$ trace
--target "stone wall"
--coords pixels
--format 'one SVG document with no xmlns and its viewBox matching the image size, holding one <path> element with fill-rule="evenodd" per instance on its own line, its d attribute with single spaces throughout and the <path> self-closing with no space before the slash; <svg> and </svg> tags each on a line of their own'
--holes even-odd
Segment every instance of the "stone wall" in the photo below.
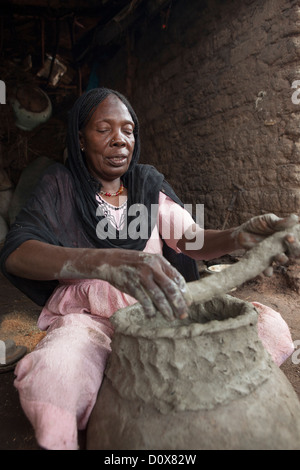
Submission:
<svg viewBox="0 0 300 470">
<path fill-rule="evenodd" d="M 205 228 L 221 228 L 224 222 L 227 208 L 235 191 L 239 188 L 235 205 L 227 226 L 242 222 L 251 216 L 266 212 L 274 212 L 279 215 L 300 211 L 300 106 L 297 91 L 300 87 L 300 27 L 300 8 L 297 0 L 212 0 L 205 2 L 201 0 L 174 0 L 166 29 L 162 27 L 161 16 L 136 28 L 129 48 L 124 37 L 124 45 L 115 56 L 100 68 L 100 84 L 118 89 L 128 95 L 139 117 L 142 131 L 142 162 L 153 164 L 164 174 L 185 203 L 205 203 Z"/>
</svg>

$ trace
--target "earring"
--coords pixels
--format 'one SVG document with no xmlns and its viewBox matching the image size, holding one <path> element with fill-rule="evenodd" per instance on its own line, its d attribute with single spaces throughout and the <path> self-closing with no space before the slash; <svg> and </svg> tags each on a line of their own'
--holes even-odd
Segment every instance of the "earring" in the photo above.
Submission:
<svg viewBox="0 0 300 470">
<path fill-rule="evenodd" d="M 81 147 L 81 151 L 84 151 L 84 147 Z"/>
</svg>

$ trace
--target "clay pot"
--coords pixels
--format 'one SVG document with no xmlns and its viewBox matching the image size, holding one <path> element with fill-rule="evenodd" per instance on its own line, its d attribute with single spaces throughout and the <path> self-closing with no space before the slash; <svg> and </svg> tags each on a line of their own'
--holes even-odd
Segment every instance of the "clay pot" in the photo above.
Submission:
<svg viewBox="0 0 300 470">
<path fill-rule="evenodd" d="M 87 449 L 126 450 L 253 449 L 300 449 L 300 403 L 293 388 L 279 368 L 275 365 L 258 337 L 256 325 L 258 315 L 252 304 L 227 296 L 202 304 L 192 306 L 189 319 L 169 323 L 162 318 L 146 319 L 139 304 L 118 311 L 112 318 L 115 329 L 112 345 L 112 350 L 105 377 L 89 422 L 87 433 Z"/>
<path fill-rule="evenodd" d="M 16 122 L 16 126 L 23 130 L 30 131 L 39 125 L 46 122 L 50 117 L 52 113 L 52 104 L 47 94 L 37 86 L 29 85 L 24 85 L 17 88 L 15 95 L 11 100 L 12 107 L 15 115 Z"/>
</svg>

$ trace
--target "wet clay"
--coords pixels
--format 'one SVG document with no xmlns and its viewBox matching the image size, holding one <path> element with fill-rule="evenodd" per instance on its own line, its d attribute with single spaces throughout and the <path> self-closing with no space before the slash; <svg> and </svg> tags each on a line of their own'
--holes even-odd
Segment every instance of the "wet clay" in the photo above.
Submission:
<svg viewBox="0 0 300 470">
<path fill-rule="evenodd" d="M 147 319 L 139 303 L 120 310 L 112 316 L 115 332 L 112 342 L 112 351 L 98 398 L 90 419 L 87 432 L 87 449 L 153 449 L 298 449 L 300 445 L 300 403 L 291 385 L 263 347 L 257 333 L 257 312 L 251 304 L 226 295 L 204 303 L 194 302 L 189 311 L 189 319 L 168 322 L 159 313 L 155 319 Z"/>
<path fill-rule="evenodd" d="M 202 302 L 207 301 L 216 297 L 227 293 L 232 289 L 239 286 L 260 274 L 270 266 L 275 256 L 280 254 L 286 250 L 285 237 L 288 235 L 293 235 L 296 241 L 300 241 L 300 225 L 298 224 L 288 230 L 277 232 L 268 237 L 246 253 L 244 257 L 237 263 L 218 273 L 213 274 L 203 279 L 189 283 L 188 286 L 193 301 Z"/>
</svg>

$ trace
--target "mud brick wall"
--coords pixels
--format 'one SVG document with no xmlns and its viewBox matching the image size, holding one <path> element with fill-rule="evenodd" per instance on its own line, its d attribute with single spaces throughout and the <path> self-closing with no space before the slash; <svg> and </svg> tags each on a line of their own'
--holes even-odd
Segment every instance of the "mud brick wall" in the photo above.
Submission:
<svg viewBox="0 0 300 470">
<path fill-rule="evenodd" d="M 297 82 L 300 78 L 300 6 L 293 0 L 216 0 L 205 2 L 200 0 L 174 1 L 166 28 L 162 27 L 162 17 L 157 17 L 135 31 L 134 40 L 128 48 L 124 37 L 124 47 L 100 69 L 100 83 L 120 90 L 128 95 L 139 116 L 142 132 L 142 161 L 152 164 L 164 173 L 184 202 L 205 204 L 205 228 L 222 228 L 226 211 L 237 185 L 245 191 L 239 192 L 227 226 L 242 222 L 251 216 L 266 212 L 275 212 L 278 216 L 300 211 L 300 105 L 297 93 Z"/>
</svg>

